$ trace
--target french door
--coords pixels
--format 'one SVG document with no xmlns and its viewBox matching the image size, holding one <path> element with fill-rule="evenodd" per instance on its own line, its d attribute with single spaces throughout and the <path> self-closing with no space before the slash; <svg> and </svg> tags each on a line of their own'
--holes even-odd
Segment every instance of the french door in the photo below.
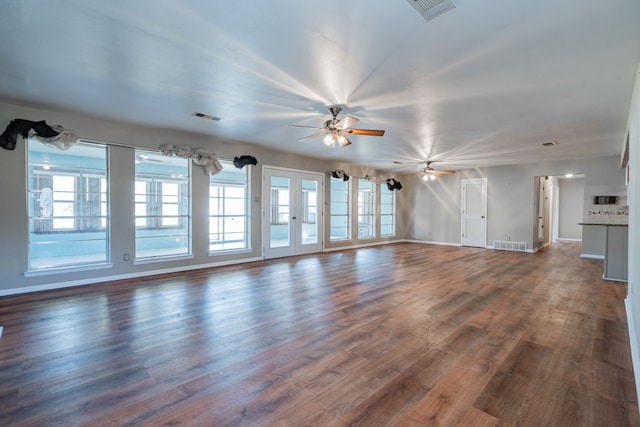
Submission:
<svg viewBox="0 0 640 427">
<path fill-rule="evenodd" d="M 282 169 L 265 166 L 263 172 L 263 253 L 264 259 L 297 255 L 323 251 L 323 184 L 324 178 L 323 174 Z"/>
<path fill-rule="evenodd" d="M 462 180 L 462 210 L 461 214 L 462 220 L 462 224 L 461 243 L 463 246 L 486 247 L 487 222 L 486 223 L 487 201 L 487 181 L 485 177 L 481 179 L 466 179 Z"/>
</svg>

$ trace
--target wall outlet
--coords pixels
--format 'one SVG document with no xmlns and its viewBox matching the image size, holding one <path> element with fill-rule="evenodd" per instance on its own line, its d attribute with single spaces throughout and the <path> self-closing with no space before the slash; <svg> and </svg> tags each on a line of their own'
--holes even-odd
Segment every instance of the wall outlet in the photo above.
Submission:
<svg viewBox="0 0 640 427">
<path fill-rule="evenodd" d="M 129 253 L 124 253 L 123 256 L 123 261 L 128 261 L 130 260 Z"/>
</svg>

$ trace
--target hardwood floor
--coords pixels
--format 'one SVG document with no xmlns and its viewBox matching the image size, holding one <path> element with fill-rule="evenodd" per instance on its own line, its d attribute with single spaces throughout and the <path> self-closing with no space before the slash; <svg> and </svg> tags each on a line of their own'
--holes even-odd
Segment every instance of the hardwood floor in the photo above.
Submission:
<svg viewBox="0 0 640 427">
<path fill-rule="evenodd" d="M 558 244 L 534 254 L 405 243 L 276 260 L 4 298 L 0 299 L 0 323 L 5 328 L 0 344 L 0 426 L 140 425 L 263 426 L 428 426 L 640 426 L 624 306 L 626 284 L 601 280 L 603 261 L 580 259 L 577 244 Z"/>
</svg>

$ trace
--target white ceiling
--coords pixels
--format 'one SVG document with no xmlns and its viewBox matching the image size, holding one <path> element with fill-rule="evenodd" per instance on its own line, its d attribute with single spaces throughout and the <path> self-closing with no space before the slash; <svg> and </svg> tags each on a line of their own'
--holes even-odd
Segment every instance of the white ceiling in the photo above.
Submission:
<svg viewBox="0 0 640 427">
<path fill-rule="evenodd" d="M 316 157 L 339 159 L 384 169 L 410 172 L 420 168 L 394 165 L 393 161 L 442 160 L 441 167 L 458 168 L 619 154 L 624 138 L 630 97 L 640 58 L 640 0 L 540 0 L 536 2 L 505 0 L 455 0 L 457 8 L 427 22 L 404 0 L 278 0 L 260 1 L 162 0 L 1 0 L 0 7 L 0 99 L 134 123 L 194 131 L 232 141 L 242 141 Z M 346 105 L 344 112 L 360 118 L 357 128 L 386 129 L 385 137 L 350 136 L 353 146 L 327 149 L 320 138 L 295 142 L 314 131 L 286 126 L 290 124 L 321 126 L 329 117 L 327 105 Z M 194 111 L 219 116 L 223 120 L 215 122 L 192 117 Z M 541 143 L 554 140 L 559 144 L 552 148 L 542 148 Z"/>
</svg>

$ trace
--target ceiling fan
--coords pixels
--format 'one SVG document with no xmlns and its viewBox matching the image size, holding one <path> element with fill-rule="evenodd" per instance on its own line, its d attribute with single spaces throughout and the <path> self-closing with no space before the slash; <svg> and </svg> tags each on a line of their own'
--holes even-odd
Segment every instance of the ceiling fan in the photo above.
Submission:
<svg viewBox="0 0 640 427">
<path fill-rule="evenodd" d="M 385 130 L 358 129 L 350 127 L 357 123 L 359 119 L 349 115 L 344 116 L 341 120 L 336 117 L 343 109 L 339 106 L 332 106 L 327 109 L 333 117 L 325 122 L 323 127 L 316 127 L 290 124 L 289 126 L 322 130 L 319 132 L 296 140 L 301 141 L 325 135 L 324 136 L 323 143 L 328 146 L 332 147 L 337 144 L 342 147 L 350 145 L 351 143 L 346 134 L 373 136 L 384 136 Z"/>
<path fill-rule="evenodd" d="M 453 170 L 437 170 L 430 166 L 437 161 L 423 161 L 416 163 L 408 163 L 395 161 L 392 163 L 399 164 L 409 164 L 418 165 L 425 164 L 426 166 L 422 172 L 422 177 L 423 181 L 435 180 L 439 176 L 450 174 L 454 174 L 456 172 Z"/>
</svg>

